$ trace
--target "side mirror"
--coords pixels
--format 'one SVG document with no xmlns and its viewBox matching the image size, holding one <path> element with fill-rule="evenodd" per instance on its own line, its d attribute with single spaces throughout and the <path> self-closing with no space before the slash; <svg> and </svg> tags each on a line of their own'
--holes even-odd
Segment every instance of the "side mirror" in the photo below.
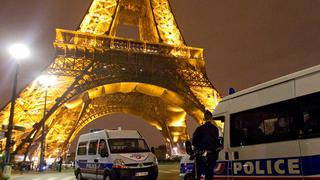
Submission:
<svg viewBox="0 0 320 180">
<path fill-rule="evenodd" d="M 192 145 L 190 141 L 186 141 L 185 143 L 186 151 L 188 155 L 192 155 L 193 154 Z"/>
<path fill-rule="evenodd" d="M 151 151 L 154 155 L 155 153 L 155 148 L 153 147 L 151 147 Z"/>
<path fill-rule="evenodd" d="M 108 157 L 109 156 L 107 148 L 103 148 L 105 149 L 101 149 L 100 156 L 103 157 Z"/>
<path fill-rule="evenodd" d="M 218 140 L 218 146 L 216 150 L 219 152 L 220 151 L 223 149 L 224 141 L 223 142 L 223 137 L 219 137 Z"/>
<path fill-rule="evenodd" d="M 219 137 L 218 140 L 219 144 L 219 148 L 223 148 L 223 146 L 224 142 L 223 137 Z"/>
</svg>

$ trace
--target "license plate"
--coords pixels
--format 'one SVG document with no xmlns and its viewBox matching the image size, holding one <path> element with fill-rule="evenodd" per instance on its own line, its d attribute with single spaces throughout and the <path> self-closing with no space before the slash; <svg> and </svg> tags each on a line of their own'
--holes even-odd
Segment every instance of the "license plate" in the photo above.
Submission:
<svg viewBox="0 0 320 180">
<path fill-rule="evenodd" d="M 147 176 L 148 174 L 148 172 L 136 172 L 135 176 Z"/>
</svg>

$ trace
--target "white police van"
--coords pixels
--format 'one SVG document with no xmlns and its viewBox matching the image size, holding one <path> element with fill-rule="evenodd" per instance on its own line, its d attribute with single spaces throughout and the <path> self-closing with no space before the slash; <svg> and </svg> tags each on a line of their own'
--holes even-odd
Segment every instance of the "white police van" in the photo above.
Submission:
<svg viewBox="0 0 320 180">
<path fill-rule="evenodd" d="M 75 175 L 77 179 L 110 179 L 114 180 L 123 179 L 157 179 L 158 173 L 158 163 L 156 158 L 151 149 L 150 150 L 145 141 L 138 131 L 134 130 L 120 130 L 97 130 L 86 134 L 82 134 L 79 138 L 77 146 L 77 150 L 75 160 Z"/>
<path fill-rule="evenodd" d="M 219 156 L 216 168 L 214 169 L 215 175 L 215 179 L 320 179 L 320 64 L 313 67 L 276 79 L 230 95 L 223 98 L 216 108 L 213 113 L 214 119 L 224 122 L 224 144 L 223 149 L 219 152 Z M 184 157 L 181 162 L 180 173 L 181 179 L 186 179 L 191 177 L 193 162 L 188 157 Z"/>
</svg>

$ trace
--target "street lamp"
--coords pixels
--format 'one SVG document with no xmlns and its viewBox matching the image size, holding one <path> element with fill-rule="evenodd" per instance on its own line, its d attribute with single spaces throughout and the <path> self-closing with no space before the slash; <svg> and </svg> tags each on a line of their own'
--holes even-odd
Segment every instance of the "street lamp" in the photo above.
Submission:
<svg viewBox="0 0 320 180">
<path fill-rule="evenodd" d="M 30 54 L 30 50 L 29 49 L 26 45 L 22 44 L 14 44 L 9 47 L 9 52 L 12 57 L 16 60 L 19 60 L 27 58 Z"/>
<path fill-rule="evenodd" d="M 27 58 L 30 54 L 30 52 L 27 46 L 23 44 L 14 44 L 9 47 L 9 52 L 11 56 L 15 61 L 15 70 L 12 94 L 11 101 L 10 113 L 9 117 L 8 128 L 6 143 L 5 158 L 4 160 L 5 164 L 5 170 L 8 174 L 9 178 L 11 173 L 10 158 L 10 150 L 12 134 L 13 126 L 14 112 L 16 96 L 17 83 L 19 66 L 19 62 L 22 60 Z"/>
<path fill-rule="evenodd" d="M 45 90 L 44 109 L 43 115 L 43 119 L 41 122 L 42 131 L 41 138 L 41 148 L 40 157 L 39 170 L 40 172 L 44 170 L 44 166 L 45 148 L 45 121 L 47 100 L 48 88 L 52 86 L 56 83 L 56 76 L 52 75 L 43 75 L 39 77 L 38 77 L 37 81 L 43 86 L 44 86 Z"/>
</svg>

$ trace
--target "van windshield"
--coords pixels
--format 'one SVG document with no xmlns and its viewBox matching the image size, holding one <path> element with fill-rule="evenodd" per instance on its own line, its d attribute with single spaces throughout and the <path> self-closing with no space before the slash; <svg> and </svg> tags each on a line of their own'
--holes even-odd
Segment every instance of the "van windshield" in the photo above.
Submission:
<svg viewBox="0 0 320 180">
<path fill-rule="evenodd" d="M 111 154 L 112 153 L 126 153 L 143 152 L 150 152 L 150 151 L 144 139 L 109 139 L 108 142 Z"/>
</svg>

